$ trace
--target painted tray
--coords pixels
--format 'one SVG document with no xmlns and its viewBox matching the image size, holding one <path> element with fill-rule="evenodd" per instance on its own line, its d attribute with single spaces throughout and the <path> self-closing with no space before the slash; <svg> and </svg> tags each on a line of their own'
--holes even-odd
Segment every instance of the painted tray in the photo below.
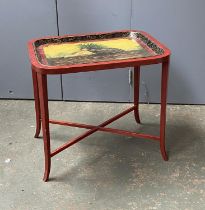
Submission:
<svg viewBox="0 0 205 210">
<path fill-rule="evenodd" d="M 129 32 L 121 32 L 98 34 L 89 35 L 73 36 L 62 37 L 56 38 L 47 38 L 38 40 L 34 42 L 34 46 L 37 59 L 41 64 L 49 66 L 65 66 L 79 64 L 87 64 L 91 63 L 104 62 L 116 60 L 123 60 L 130 59 L 151 57 L 164 54 L 164 50 L 151 41 L 148 37 L 139 32 L 127 31 Z"/>
</svg>

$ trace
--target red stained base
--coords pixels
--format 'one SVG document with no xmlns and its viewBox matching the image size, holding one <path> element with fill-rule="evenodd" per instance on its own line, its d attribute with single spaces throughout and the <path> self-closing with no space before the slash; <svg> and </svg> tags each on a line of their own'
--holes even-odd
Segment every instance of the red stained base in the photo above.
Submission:
<svg viewBox="0 0 205 210">
<path fill-rule="evenodd" d="M 56 124 L 66 126 L 76 127 L 81 128 L 90 129 L 89 131 L 85 132 L 79 136 L 72 139 L 63 145 L 52 152 L 51 153 L 51 157 L 55 155 L 69 147 L 78 142 L 81 141 L 85 138 L 98 131 L 101 131 L 108 132 L 120 135 L 135 137 L 151 139 L 153 140 L 160 141 L 160 137 L 158 136 L 137 133 L 124 130 L 115 129 L 111 128 L 105 128 L 107 125 L 119 119 L 132 111 L 137 107 L 135 106 L 132 107 L 117 115 L 104 122 L 97 126 L 90 125 L 77 123 L 61 121 L 53 120 L 49 120 L 49 123 L 54 124 Z"/>
</svg>

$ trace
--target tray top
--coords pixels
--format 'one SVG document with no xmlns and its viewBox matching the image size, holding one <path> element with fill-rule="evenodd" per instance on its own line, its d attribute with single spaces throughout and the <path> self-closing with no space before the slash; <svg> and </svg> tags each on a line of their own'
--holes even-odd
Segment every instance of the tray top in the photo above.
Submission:
<svg viewBox="0 0 205 210">
<path fill-rule="evenodd" d="M 85 64 L 101 62 L 107 62 L 115 60 L 122 60 L 140 58 L 144 58 L 151 57 L 163 54 L 164 51 L 144 35 L 139 32 L 134 32 L 118 32 L 112 33 L 98 34 L 78 36 L 69 36 L 65 37 L 41 39 L 34 42 L 34 46 L 37 59 L 41 64 L 48 66 L 66 66 L 78 64 Z"/>
</svg>

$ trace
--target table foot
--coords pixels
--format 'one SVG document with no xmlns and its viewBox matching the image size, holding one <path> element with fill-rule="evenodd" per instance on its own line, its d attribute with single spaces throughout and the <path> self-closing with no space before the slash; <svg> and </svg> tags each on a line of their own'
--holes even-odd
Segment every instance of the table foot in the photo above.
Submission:
<svg viewBox="0 0 205 210">
<path fill-rule="evenodd" d="M 139 115 L 139 110 L 134 110 L 134 114 L 136 122 L 139 124 L 141 124 L 141 121 Z"/>
<path fill-rule="evenodd" d="M 34 138 L 39 138 L 40 132 L 40 128 L 36 128 L 36 132 L 35 133 Z"/>
<path fill-rule="evenodd" d="M 44 174 L 43 181 L 46 182 L 49 180 L 49 176 L 51 167 L 51 158 L 47 158 L 45 161 L 45 169 Z"/>
<path fill-rule="evenodd" d="M 168 161 L 168 156 L 166 152 L 165 145 L 163 142 L 162 144 L 160 139 L 160 149 L 162 157 L 163 157 L 164 161 Z"/>
<path fill-rule="evenodd" d="M 34 138 L 38 138 L 40 134 L 41 128 L 41 124 L 40 120 L 37 120 L 36 118 L 36 129 L 35 133 Z"/>
</svg>

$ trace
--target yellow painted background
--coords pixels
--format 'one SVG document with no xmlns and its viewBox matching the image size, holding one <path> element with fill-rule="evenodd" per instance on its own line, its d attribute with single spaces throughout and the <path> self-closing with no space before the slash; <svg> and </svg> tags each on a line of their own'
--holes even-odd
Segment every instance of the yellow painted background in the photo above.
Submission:
<svg viewBox="0 0 205 210">
<path fill-rule="evenodd" d="M 89 55 L 93 54 L 93 53 L 85 49 L 80 49 L 80 45 L 85 44 L 97 44 L 103 47 L 110 48 L 114 48 L 123 50 L 127 51 L 134 50 L 140 50 L 141 48 L 141 46 L 134 40 L 133 40 L 126 38 L 120 38 L 118 39 L 108 40 L 96 41 L 84 42 L 72 43 L 68 43 L 52 45 L 45 46 L 43 49 L 45 54 L 46 58 L 53 58 L 68 57 L 81 56 L 85 55 Z"/>
</svg>

